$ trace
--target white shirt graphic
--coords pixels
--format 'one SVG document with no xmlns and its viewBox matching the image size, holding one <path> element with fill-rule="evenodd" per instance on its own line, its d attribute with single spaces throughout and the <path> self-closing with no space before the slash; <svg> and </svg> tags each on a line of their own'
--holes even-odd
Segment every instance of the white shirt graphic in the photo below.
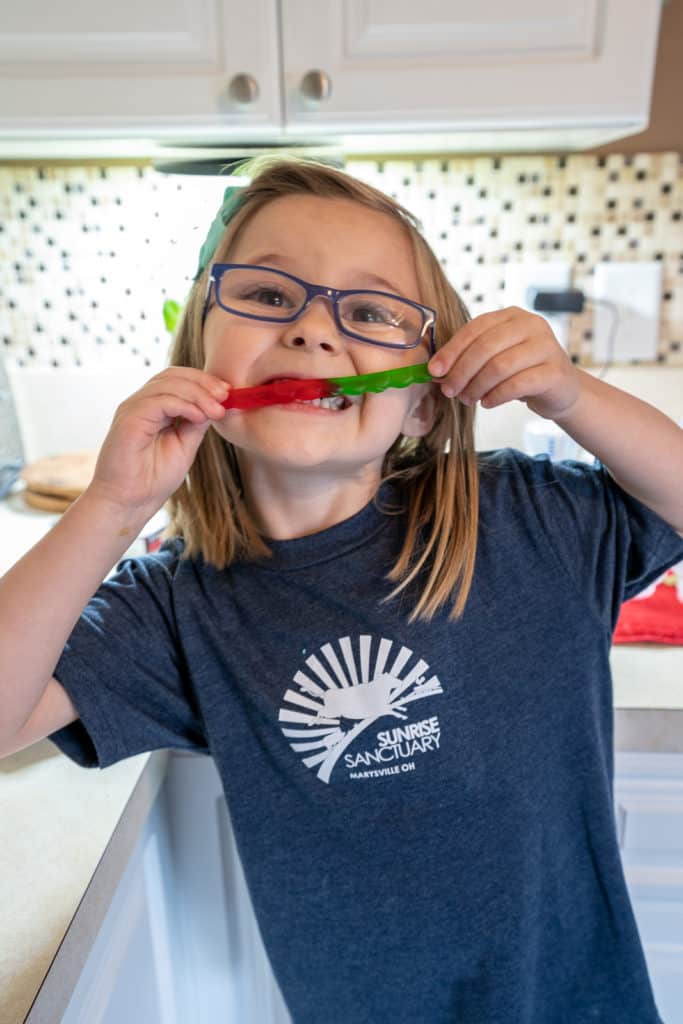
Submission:
<svg viewBox="0 0 683 1024">
<path fill-rule="evenodd" d="M 303 763 L 310 768 L 316 768 L 318 778 L 327 783 L 339 758 L 361 733 L 385 715 L 405 721 L 409 718 L 408 706 L 416 700 L 444 693 L 436 675 L 428 676 L 429 666 L 423 659 L 413 660 L 413 651 L 403 645 L 392 660 L 393 640 L 378 639 L 373 664 L 373 636 L 361 635 L 357 642 L 357 658 L 354 654 L 351 638 L 347 636 L 337 640 L 341 658 L 332 643 L 325 643 L 320 650 L 320 656 L 313 654 L 305 659 L 306 671 L 298 670 L 292 678 L 298 689 L 287 689 L 278 718 L 293 750 L 303 755 Z M 344 723 L 352 723 L 345 732 Z"/>
</svg>

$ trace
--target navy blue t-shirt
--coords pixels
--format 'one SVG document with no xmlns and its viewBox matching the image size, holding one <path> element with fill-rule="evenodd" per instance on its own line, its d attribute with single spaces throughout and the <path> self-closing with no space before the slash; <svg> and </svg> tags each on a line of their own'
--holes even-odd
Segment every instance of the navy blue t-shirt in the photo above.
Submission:
<svg viewBox="0 0 683 1024">
<path fill-rule="evenodd" d="M 446 609 L 429 621 L 407 622 L 415 594 L 383 603 L 392 585 L 385 579 L 403 538 L 404 520 L 371 504 L 350 519 L 310 537 L 272 543 L 273 558 L 218 571 L 199 560 L 180 560 L 181 541 L 170 541 L 155 555 L 125 561 L 100 588 L 78 622 L 55 671 L 82 717 L 50 738 L 79 764 L 103 767 L 140 752 L 169 747 L 209 753 L 220 772 L 264 944 L 295 1024 L 651 1024 L 659 1023 L 621 867 L 612 807 L 612 698 L 609 651 L 620 606 L 683 557 L 683 541 L 665 522 L 619 488 L 604 468 L 576 462 L 557 463 L 506 449 L 480 454 L 480 524 L 474 581 L 463 618 L 453 624 Z"/>
</svg>

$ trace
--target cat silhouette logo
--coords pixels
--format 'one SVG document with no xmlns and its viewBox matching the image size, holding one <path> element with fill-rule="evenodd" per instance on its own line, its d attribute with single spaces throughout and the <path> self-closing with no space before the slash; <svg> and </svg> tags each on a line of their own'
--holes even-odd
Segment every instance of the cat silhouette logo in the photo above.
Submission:
<svg viewBox="0 0 683 1024">
<path fill-rule="evenodd" d="M 429 665 L 403 645 L 391 659 L 394 642 L 386 639 L 375 641 L 368 634 L 358 637 L 356 652 L 349 637 L 340 638 L 335 645 L 328 643 L 321 646 L 320 655 L 312 654 L 305 659 L 305 670 L 296 671 L 293 679 L 296 689 L 288 688 L 284 695 L 279 717 L 283 732 L 293 750 L 302 756 L 303 764 L 314 770 L 321 781 L 329 783 L 332 772 L 341 755 L 364 731 L 384 716 L 408 720 L 410 705 L 416 701 L 444 693 L 436 675 L 429 675 Z"/>
</svg>

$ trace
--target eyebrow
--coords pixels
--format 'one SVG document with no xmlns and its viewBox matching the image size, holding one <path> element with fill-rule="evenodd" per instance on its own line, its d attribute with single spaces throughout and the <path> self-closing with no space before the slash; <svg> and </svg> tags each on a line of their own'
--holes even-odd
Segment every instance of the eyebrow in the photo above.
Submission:
<svg viewBox="0 0 683 1024">
<path fill-rule="evenodd" d="M 401 296 L 404 292 L 385 279 L 373 273 L 361 273 L 360 275 L 364 281 L 368 282 L 384 291 L 388 291 L 392 294 Z M 246 262 L 256 265 L 267 266 L 277 264 L 288 263 L 287 258 L 275 253 L 266 253 Z M 364 288 L 358 288 L 357 290 L 364 290 Z"/>
</svg>

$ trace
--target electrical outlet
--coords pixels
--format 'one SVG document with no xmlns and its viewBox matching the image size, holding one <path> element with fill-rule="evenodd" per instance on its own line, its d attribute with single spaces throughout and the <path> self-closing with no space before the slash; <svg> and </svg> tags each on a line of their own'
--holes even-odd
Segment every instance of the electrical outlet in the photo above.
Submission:
<svg viewBox="0 0 683 1024">
<path fill-rule="evenodd" d="M 515 305 L 528 310 L 532 308 L 528 300 L 528 292 L 530 288 L 556 289 L 566 289 L 570 287 L 571 271 L 570 263 L 566 261 L 525 261 L 506 264 L 505 275 L 505 306 Z M 568 314 L 547 314 L 539 313 L 547 320 L 560 344 L 566 349 L 568 344 Z"/>
<path fill-rule="evenodd" d="M 625 362 L 633 359 L 653 360 L 657 357 L 661 295 L 662 263 L 657 261 L 630 261 L 626 262 L 599 262 L 595 267 L 591 298 L 596 302 L 593 308 L 593 335 L 592 352 L 594 361 L 601 364 L 610 361 Z M 604 305 L 596 300 L 604 300 Z"/>
</svg>

